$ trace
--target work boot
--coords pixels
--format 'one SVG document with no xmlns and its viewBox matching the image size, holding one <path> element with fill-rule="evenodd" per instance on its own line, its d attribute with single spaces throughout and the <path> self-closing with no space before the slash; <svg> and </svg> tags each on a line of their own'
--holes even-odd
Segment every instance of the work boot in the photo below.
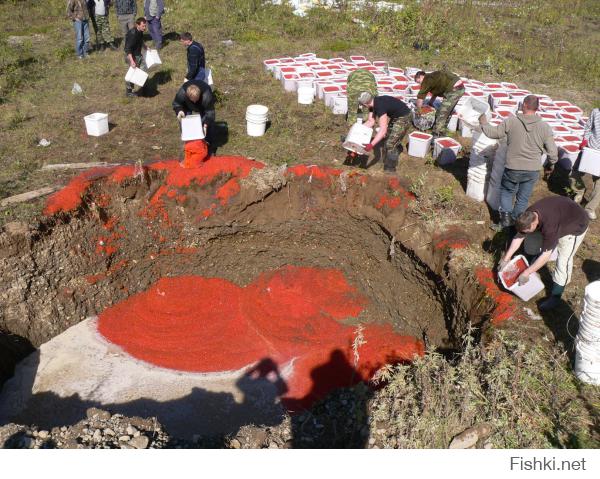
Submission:
<svg viewBox="0 0 600 479">
<path fill-rule="evenodd" d="M 126 90 L 126 97 L 132 98 L 133 97 L 137 97 L 137 95 L 132 89 L 128 88 Z"/>
<path fill-rule="evenodd" d="M 395 174 L 398 162 L 399 154 L 396 150 L 386 152 L 384 159 L 384 173 L 389 174 Z"/>
<path fill-rule="evenodd" d="M 509 228 L 513 223 L 511 215 L 511 213 L 502 211 L 501 213 L 500 211 L 500 218 L 498 223 L 497 224 L 493 224 L 489 227 L 494 231 L 497 232 L 501 232 L 507 228 Z"/>
</svg>

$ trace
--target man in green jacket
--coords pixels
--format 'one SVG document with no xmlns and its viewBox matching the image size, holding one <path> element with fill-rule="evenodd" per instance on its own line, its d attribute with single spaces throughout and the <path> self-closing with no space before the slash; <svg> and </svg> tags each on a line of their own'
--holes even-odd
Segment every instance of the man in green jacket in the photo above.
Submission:
<svg viewBox="0 0 600 479">
<path fill-rule="evenodd" d="M 349 74 L 347 81 L 347 97 L 348 103 L 347 122 L 351 125 L 357 121 L 357 111 L 360 107 L 363 121 L 365 121 L 369 110 L 363 110 L 358 100 L 361 93 L 366 92 L 370 93 L 373 97 L 377 96 L 377 85 L 375 77 L 370 71 L 363 69 L 357 69 Z"/>
<path fill-rule="evenodd" d="M 464 84 L 457 75 L 445 70 L 428 73 L 421 71 L 417 72 L 415 76 L 415 81 L 421 85 L 416 104 L 417 110 L 420 110 L 428 93 L 432 94 L 429 103 L 432 107 L 437 97 L 443 97 L 444 99 L 438 111 L 432 134 L 436 137 L 443 136 L 450 116 L 456 105 L 465 92 Z"/>
<path fill-rule="evenodd" d="M 527 207 L 529 198 L 538 179 L 542 155 L 546 151 L 548 159 L 547 174 L 551 173 L 555 164 L 558 160 L 558 153 L 551 128 L 536 113 L 539 107 L 539 99 L 534 95 L 529 95 L 523 99 L 523 112 L 508 118 L 498 126 L 488 125 L 486 116 L 482 114 L 479 120 L 483 133 L 488 137 L 494 139 L 507 138 L 508 148 L 506 158 L 506 164 L 501 182 L 499 211 L 500 215 L 500 223 L 491 228 L 499 231 L 510 226 L 514 221 Z"/>
</svg>

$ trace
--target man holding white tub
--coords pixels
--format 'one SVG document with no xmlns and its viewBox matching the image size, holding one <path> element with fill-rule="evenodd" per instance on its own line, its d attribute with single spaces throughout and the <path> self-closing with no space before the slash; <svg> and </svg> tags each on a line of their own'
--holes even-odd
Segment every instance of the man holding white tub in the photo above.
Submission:
<svg viewBox="0 0 600 479">
<path fill-rule="evenodd" d="M 136 20 L 134 28 L 129 30 L 125 38 L 125 44 L 124 48 L 125 54 L 125 62 L 132 68 L 141 68 L 145 71 L 146 67 L 143 59 L 142 50 L 146 48 L 143 39 L 143 35 L 146 30 L 147 22 L 142 16 Z M 133 92 L 133 83 L 126 82 L 126 97 L 132 97 L 139 96 L 140 93 L 143 93 L 143 87 L 136 93 Z"/>
<path fill-rule="evenodd" d="M 202 80 L 190 80 L 183 84 L 177 93 L 172 103 L 172 107 L 176 114 L 179 122 L 187 115 L 192 114 L 200 114 L 202 119 L 206 142 L 210 144 L 211 142 L 213 126 L 215 121 L 215 116 L 214 97 L 210 86 Z"/>
<path fill-rule="evenodd" d="M 553 309 L 560 304 L 560 299 L 565 287 L 571 279 L 574 257 L 588 229 L 589 219 L 584 209 L 572 200 L 562 196 L 552 196 L 540 200 L 533 204 L 517 218 L 515 225 L 518 232 L 499 264 L 498 268 L 499 272 L 505 267 L 520 247 L 527 234 L 539 231 L 542 237 L 542 253 L 518 278 L 519 284 L 526 284 L 529 280 L 529 276 L 543 267 L 550 259 L 553 250 L 557 248 L 557 255 L 556 264 L 552 275 L 553 283 L 550 295 L 538 305 L 541 312 Z"/>
<path fill-rule="evenodd" d="M 595 108 L 591 113 L 589 118 L 585 126 L 583 140 L 580 146 L 581 150 L 586 147 L 600 152 L 600 108 Z M 585 210 L 591 220 L 595 220 L 597 217 L 596 211 L 600 203 L 600 177 L 596 176 L 592 176 L 592 181 L 593 187 L 590 198 L 585 207 Z M 583 199 L 587 189 L 583 181 L 583 173 L 578 170 L 580 158 L 571 172 L 571 186 L 575 193 L 574 201 L 580 203 Z"/>
</svg>

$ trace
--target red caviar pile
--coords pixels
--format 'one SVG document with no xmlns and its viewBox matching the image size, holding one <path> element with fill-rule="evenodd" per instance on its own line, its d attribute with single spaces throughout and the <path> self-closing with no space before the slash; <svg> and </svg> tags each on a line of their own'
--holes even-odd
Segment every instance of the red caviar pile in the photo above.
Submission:
<svg viewBox="0 0 600 479">
<path fill-rule="evenodd" d="M 131 297 L 105 310 L 99 317 L 98 327 L 101 334 L 135 357 L 155 365 L 171 369 L 206 373 L 240 369 L 268 357 L 281 367 L 292 362 L 292 373 L 286 378 L 288 391 L 283 403 L 306 406 L 337 387 L 350 385 L 369 379 L 383 364 L 408 361 L 423 353 L 423 343 L 414 338 L 396 334 L 390 325 L 367 325 L 362 333 L 367 343 L 358 347 L 359 358 L 356 366 L 352 346 L 357 329 L 340 321 L 358 316 L 367 304 L 366 298 L 347 282 L 339 270 L 288 266 L 278 270 L 261 274 L 253 283 L 243 288 L 223 279 L 188 276 L 161 279 L 146 291 Z M 331 356 L 337 356 L 346 367 L 330 365 Z M 313 380 L 317 370 L 321 371 L 318 381 Z"/>
<path fill-rule="evenodd" d="M 515 319 L 521 316 L 515 299 L 511 294 L 501 291 L 498 287 L 495 281 L 493 271 L 481 267 L 476 269 L 475 273 L 478 280 L 485 288 L 486 295 L 493 300 L 496 305 L 491 317 L 491 324 L 497 325 L 511 318 Z"/>
</svg>

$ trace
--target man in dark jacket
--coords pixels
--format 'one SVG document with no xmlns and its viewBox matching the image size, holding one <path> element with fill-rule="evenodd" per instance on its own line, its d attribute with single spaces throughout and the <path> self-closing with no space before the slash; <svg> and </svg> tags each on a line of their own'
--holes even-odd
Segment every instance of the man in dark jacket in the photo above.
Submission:
<svg viewBox="0 0 600 479">
<path fill-rule="evenodd" d="M 124 38 L 130 29 L 134 28 L 135 24 L 134 20 L 137 13 L 137 5 L 136 0 L 115 0 L 115 6 L 117 19 L 121 27 Z"/>
<path fill-rule="evenodd" d="M 146 30 L 147 22 L 142 16 L 136 20 L 135 27 L 129 30 L 125 38 L 125 44 L 124 48 L 125 54 L 125 61 L 130 67 L 146 69 L 142 54 L 142 51 L 145 47 L 143 39 L 143 35 Z M 126 96 L 131 97 L 137 96 L 139 95 L 133 92 L 133 84 L 126 81 Z"/>
<path fill-rule="evenodd" d="M 542 156 L 546 151 L 548 159 L 547 173 L 551 172 L 554 164 L 558 161 L 558 153 L 551 128 L 536 113 L 539 106 L 539 99 L 534 95 L 529 95 L 523 99 L 523 113 L 508 117 L 502 124 L 495 126 L 488 124 L 486 116 L 482 115 L 479 120 L 483 133 L 488 137 L 494 139 L 507 138 L 508 147 L 506 159 L 506 166 L 503 173 L 500 190 L 500 223 L 492 228 L 498 231 L 510 226 L 514 221 L 527 207 L 529 198 L 538 179 Z"/>
<path fill-rule="evenodd" d="M 180 39 L 181 43 L 187 47 L 187 69 L 186 80 L 199 80 L 206 81 L 205 54 L 203 46 L 198 42 L 193 40 L 192 33 L 186 32 L 181 34 Z"/>
<path fill-rule="evenodd" d="M 200 114 L 205 131 L 206 140 L 209 144 L 211 141 L 213 127 L 215 120 L 214 98 L 210 86 L 201 80 L 190 80 L 183 84 L 177 93 L 171 105 L 177 116 L 178 122 L 187 115 L 192 114 Z"/>
<path fill-rule="evenodd" d="M 109 19 L 109 9 L 111 5 L 111 0 L 87 0 L 88 10 L 94 27 L 96 39 L 96 50 L 105 50 L 107 47 L 113 50 L 117 50 L 117 47 L 113 43 L 113 39 L 110 28 Z"/>
</svg>

